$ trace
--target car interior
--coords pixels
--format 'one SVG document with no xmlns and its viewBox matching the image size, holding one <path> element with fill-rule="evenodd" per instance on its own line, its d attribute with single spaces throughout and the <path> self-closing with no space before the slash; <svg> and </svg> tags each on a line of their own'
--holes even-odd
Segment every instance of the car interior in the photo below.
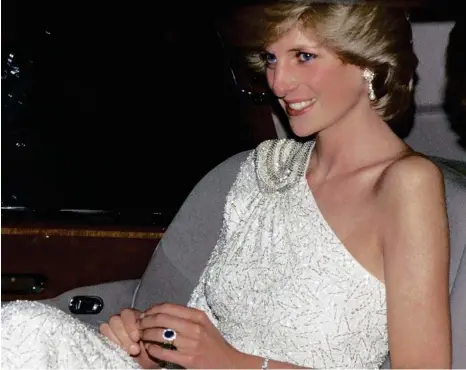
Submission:
<svg viewBox="0 0 466 370">
<path fill-rule="evenodd" d="M 183 224 L 189 210 L 199 218 L 198 227 L 203 228 L 203 218 L 214 217 L 207 212 L 209 199 L 222 194 L 197 194 L 194 189 L 207 173 L 231 156 L 250 150 L 266 139 L 292 137 L 283 113 L 271 99 L 262 79 L 247 70 L 235 45 L 230 22 L 236 11 L 253 2 L 229 0 L 221 3 L 190 2 L 186 4 L 167 2 L 104 5 L 92 2 L 24 1 L 5 0 L 3 4 L 2 31 L 2 303 L 19 299 L 51 302 L 65 311 L 95 326 L 117 313 L 114 308 L 137 305 L 138 293 L 148 285 L 163 292 L 153 299 L 170 299 L 175 281 L 168 281 L 161 267 L 153 264 L 153 257 L 161 247 L 178 269 L 200 271 L 208 256 L 201 245 L 184 249 Z M 466 193 L 466 34 L 464 14 L 454 1 L 414 1 L 386 1 L 392 6 L 405 6 L 412 24 L 414 47 L 419 60 L 412 108 L 403 122 L 398 122 L 395 131 L 415 150 L 434 160 L 444 172 L 451 248 L 450 257 L 450 293 L 454 355 L 453 368 L 466 368 Z M 179 280 L 183 287 L 188 295 L 190 284 Z M 118 296 L 113 290 L 118 282 Z"/>
</svg>

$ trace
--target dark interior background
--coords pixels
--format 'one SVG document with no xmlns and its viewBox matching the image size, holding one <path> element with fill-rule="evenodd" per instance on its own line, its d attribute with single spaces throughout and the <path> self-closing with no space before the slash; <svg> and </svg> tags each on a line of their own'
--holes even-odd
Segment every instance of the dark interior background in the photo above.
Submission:
<svg viewBox="0 0 466 370">
<path fill-rule="evenodd" d="M 2 82 L 2 151 L 2 206 L 15 205 L 41 209 L 77 208 L 92 209 L 153 209 L 176 208 L 203 174 L 229 156 L 253 146 L 247 129 L 240 130 L 244 103 L 237 93 L 212 17 L 193 6 L 188 7 L 168 4 L 133 2 L 99 4 L 95 2 L 40 2 L 7 0 L 3 2 L 2 63 L 4 78 Z M 17 68 L 18 73 L 12 74 L 12 67 Z"/>
</svg>

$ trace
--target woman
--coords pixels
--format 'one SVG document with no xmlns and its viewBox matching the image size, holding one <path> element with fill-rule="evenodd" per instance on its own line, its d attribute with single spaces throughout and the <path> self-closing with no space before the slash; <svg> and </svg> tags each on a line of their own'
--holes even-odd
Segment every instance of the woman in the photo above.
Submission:
<svg viewBox="0 0 466 370">
<path fill-rule="evenodd" d="M 451 350 L 448 292 L 449 243 L 442 174 L 433 163 L 413 151 L 393 133 L 387 123 L 401 116 L 411 100 L 413 76 L 417 61 L 412 49 L 410 26 L 402 11 L 371 5 L 314 4 L 311 0 L 272 4 L 253 18 L 256 26 L 249 60 L 252 66 L 264 72 L 269 86 L 287 114 L 292 131 L 297 137 L 314 139 L 301 142 L 293 140 L 266 141 L 258 146 L 244 162 L 227 197 L 221 235 L 187 307 L 168 303 L 154 306 L 143 313 L 127 309 L 100 327 L 101 337 L 73 320 L 55 314 L 53 308 L 21 302 L 4 309 L 3 348 L 7 345 L 12 364 L 19 359 L 21 334 L 15 327 L 26 320 L 39 334 L 34 338 L 49 349 L 47 360 L 64 358 L 63 364 L 78 367 L 79 361 L 66 362 L 68 353 L 92 351 L 93 366 L 117 367 L 129 360 L 115 344 L 125 349 L 141 367 L 156 367 L 159 360 L 189 368 L 378 368 L 390 351 L 391 365 L 396 368 L 450 368 Z M 63 344 L 64 339 L 72 344 L 58 353 L 49 350 L 55 341 Z M 52 317 L 47 324 L 37 318 L 38 313 Z M 65 335 L 57 334 L 57 327 L 67 327 Z M 79 341 L 72 341 L 72 332 L 80 333 Z"/>
</svg>

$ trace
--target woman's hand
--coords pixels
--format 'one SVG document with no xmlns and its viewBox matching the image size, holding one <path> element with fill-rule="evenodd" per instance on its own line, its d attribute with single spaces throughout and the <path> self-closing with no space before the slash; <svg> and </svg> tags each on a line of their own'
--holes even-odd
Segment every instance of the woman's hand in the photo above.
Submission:
<svg viewBox="0 0 466 370">
<path fill-rule="evenodd" d="M 186 368 L 237 368 L 244 355 L 235 349 L 228 343 L 203 311 L 174 304 L 163 303 L 152 307 L 143 314 L 139 323 L 139 327 L 142 332 L 141 337 L 149 354 L 157 359 L 180 365 Z M 176 337 L 173 343 L 177 350 L 163 348 L 160 344 L 156 344 L 152 342 L 164 343 L 163 334 L 165 328 L 170 328 L 176 332 Z"/>
<path fill-rule="evenodd" d="M 108 323 L 101 324 L 99 328 L 100 333 L 105 336 L 113 342 L 117 344 L 129 353 L 139 364 L 142 368 L 152 368 L 157 367 L 157 364 L 150 358 L 145 349 L 141 340 L 138 322 L 141 312 L 133 309 L 123 309 L 119 315 L 114 315 L 110 318 Z"/>
</svg>

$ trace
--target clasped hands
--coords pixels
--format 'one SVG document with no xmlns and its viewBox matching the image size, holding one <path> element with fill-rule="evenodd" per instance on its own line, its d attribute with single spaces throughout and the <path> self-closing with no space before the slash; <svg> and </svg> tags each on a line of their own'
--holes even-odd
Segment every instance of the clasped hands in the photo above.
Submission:
<svg viewBox="0 0 466 370">
<path fill-rule="evenodd" d="M 101 324 L 99 329 L 101 333 L 113 342 L 119 345 L 137 360 L 140 366 L 144 368 L 152 368 L 160 361 L 178 364 L 186 368 L 236 368 L 241 360 L 242 353 L 233 348 L 223 337 L 204 312 L 197 309 L 174 304 L 166 303 L 155 305 L 143 313 L 133 309 L 123 309 L 120 314 L 111 317 L 108 323 Z M 163 338 L 163 333 L 165 328 L 169 328 L 176 332 L 176 338 L 174 343 L 176 350 L 170 349 L 160 345 L 165 342 Z"/>
</svg>

